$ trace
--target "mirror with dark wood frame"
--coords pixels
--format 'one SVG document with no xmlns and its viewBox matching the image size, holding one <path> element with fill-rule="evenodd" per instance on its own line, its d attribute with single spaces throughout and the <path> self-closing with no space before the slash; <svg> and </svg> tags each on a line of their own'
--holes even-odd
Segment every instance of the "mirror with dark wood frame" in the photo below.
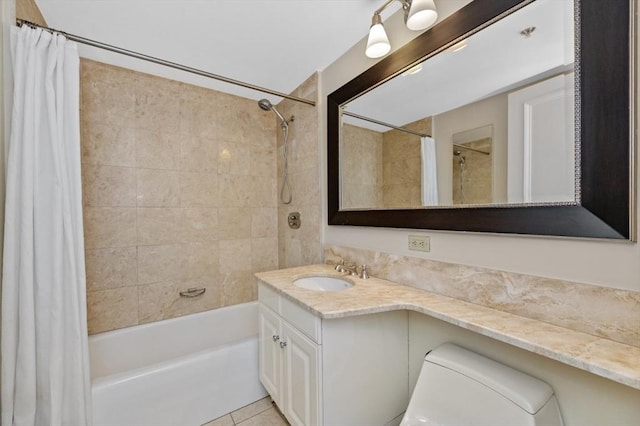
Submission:
<svg viewBox="0 0 640 426">
<path fill-rule="evenodd" d="M 328 129 L 328 224 L 519 234 L 593 238 L 633 239 L 632 210 L 633 97 L 631 91 L 633 77 L 631 55 L 633 29 L 630 0 L 612 0 L 605 8 L 600 0 L 576 0 L 575 14 L 576 74 L 576 144 L 579 148 L 579 199 L 575 203 L 537 205 L 517 205 L 379 209 L 341 209 L 340 146 L 343 107 L 349 102 L 377 87 L 415 64 L 430 57 L 459 40 L 477 32 L 500 19 L 526 6 L 536 0 L 474 0 L 332 93 L 327 97 Z"/>
</svg>

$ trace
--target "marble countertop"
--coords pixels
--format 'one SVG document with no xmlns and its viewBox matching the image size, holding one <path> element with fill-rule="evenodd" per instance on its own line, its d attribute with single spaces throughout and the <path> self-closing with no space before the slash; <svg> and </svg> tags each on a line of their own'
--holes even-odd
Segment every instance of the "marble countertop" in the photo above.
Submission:
<svg viewBox="0 0 640 426">
<path fill-rule="evenodd" d="M 366 280 L 337 273 L 330 265 L 310 265 L 254 274 L 258 279 L 289 299 L 323 319 L 338 318 L 396 310 L 409 310 L 418 312 L 549 358 L 640 390 L 640 348 L 535 320 L 523 317 L 373 277 Z M 320 292 L 296 287 L 292 282 L 300 277 L 319 276 L 339 276 L 353 282 L 354 286 L 339 292 Z"/>
</svg>

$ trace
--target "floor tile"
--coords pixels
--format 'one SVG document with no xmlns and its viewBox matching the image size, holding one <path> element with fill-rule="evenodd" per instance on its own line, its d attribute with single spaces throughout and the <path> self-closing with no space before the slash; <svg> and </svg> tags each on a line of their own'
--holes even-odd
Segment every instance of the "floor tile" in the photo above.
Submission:
<svg viewBox="0 0 640 426">
<path fill-rule="evenodd" d="M 242 426 L 288 426 L 288 424 L 274 408 L 271 408 L 251 418 L 239 424 Z"/>
<path fill-rule="evenodd" d="M 224 416 L 206 423 L 207 424 L 201 425 L 204 426 L 233 426 L 235 425 L 232 418 L 230 414 Z"/>
<path fill-rule="evenodd" d="M 272 408 L 272 403 L 270 397 L 266 397 L 246 406 L 235 411 L 231 413 L 231 416 L 236 425 L 268 409 Z"/>
</svg>

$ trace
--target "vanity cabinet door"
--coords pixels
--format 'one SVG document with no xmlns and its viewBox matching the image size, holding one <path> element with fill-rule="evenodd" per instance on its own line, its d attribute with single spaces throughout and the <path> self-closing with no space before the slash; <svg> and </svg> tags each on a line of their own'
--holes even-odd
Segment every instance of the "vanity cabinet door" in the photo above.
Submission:
<svg viewBox="0 0 640 426">
<path fill-rule="evenodd" d="M 285 415 L 293 426 L 304 425 L 309 426 L 322 424 L 320 413 L 320 397 L 321 393 L 320 376 L 320 347 L 286 322 L 283 322 L 284 347 L 283 368 L 283 395 L 284 400 L 281 406 Z"/>
<path fill-rule="evenodd" d="M 282 382 L 282 350 L 280 346 L 282 339 L 281 320 L 277 315 L 261 304 L 259 304 L 259 359 L 260 381 L 276 403 L 280 405 L 281 399 L 281 395 L 280 391 Z"/>
</svg>

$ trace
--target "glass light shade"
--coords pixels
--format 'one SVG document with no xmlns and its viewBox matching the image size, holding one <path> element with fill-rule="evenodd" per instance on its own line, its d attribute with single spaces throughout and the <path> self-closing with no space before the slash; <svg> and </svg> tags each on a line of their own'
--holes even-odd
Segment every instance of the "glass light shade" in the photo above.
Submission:
<svg viewBox="0 0 640 426">
<path fill-rule="evenodd" d="M 385 29 L 381 23 L 378 23 L 371 26 L 367 42 L 367 45 L 365 53 L 367 57 L 372 58 L 377 58 L 381 57 L 385 55 L 390 51 L 391 47 Z"/>
<path fill-rule="evenodd" d="M 438 16 L 434 2 L 434 0 L 412 0 L 408 11 L 405 15 L 405 21 L 407 28 L 414 31 L 427 29 L 437 21 Z"/>
</svg>

